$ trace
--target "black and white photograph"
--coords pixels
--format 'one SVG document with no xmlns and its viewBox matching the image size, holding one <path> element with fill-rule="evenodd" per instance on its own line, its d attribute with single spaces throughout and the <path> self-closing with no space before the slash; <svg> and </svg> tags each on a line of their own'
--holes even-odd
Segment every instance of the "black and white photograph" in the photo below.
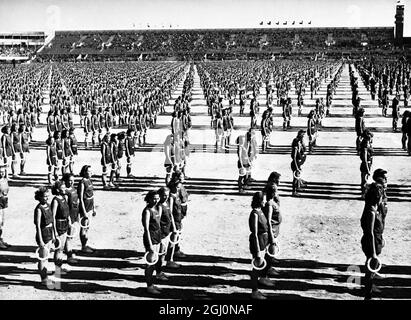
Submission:
<svg viewBox="0 0 411 320">
<path fill-rule="evenodd" d="M 255 300 L 411 300 L 411 0 L 98 0 L 0 0 L 0 300 L 77 300 L 200 301 L 207 303 L 234 300 L 239 304 L 207 307 L 200 313 L 218 316 L 248 315 Z M 158 315 L 193 317 L 198 310 L 166 304 L 156 311 Z"/>
</svg>

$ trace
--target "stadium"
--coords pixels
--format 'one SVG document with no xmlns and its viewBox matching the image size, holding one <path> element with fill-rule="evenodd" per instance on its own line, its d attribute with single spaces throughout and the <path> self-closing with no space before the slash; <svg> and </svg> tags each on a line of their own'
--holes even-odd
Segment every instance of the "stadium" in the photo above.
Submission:
<svg viewBox="0 0 411 320">
<path fill-rule="evenodd" d="M 411 113 L 410 102 L 411 68 L 411 38 L 403 31 L 409 13 L 403 1 L 382 0 L 374 4 L 391 23 L 363 26 L 355 18 L 351 25 L 335 25 L 330 18 L 321 25 L 311 16 L 286 18 L 279 15 L 223 27 L 210 20 L 201 25 L 143 20 L 114 28 L 102 17 L 78 26 L 71 15 L 63 31 L 49 25 L 42 31 L 3 31 L 12 21 L 4 11 L 22 10 L 6 1 L 0 7 L 0 112 L 1 139 L 0 156 L 0 300 L 128 300 L 165 299 L 188 300 L 315 300 L 411 299 L 410 207 L 411 199 Z M 32 8 L 44 8 L 50 20 L 59 19 L 70 6 L 51 1 L 48 7 L 39 2 Z M 169 5 L 186 6 L 194 21 L 201 20 L 201 11 L 212 12 L 197 1 L 198 12 L 184 0 Z M 318 1 L 320 14 L 327 16 L 325 1 Z M 117 8 L 108 1 L 102 1 L 115 17 Z M 42 30 L 39 20 L 30 25 L 31 30 Z M 154 17 L 167 9 L 151 9 Z M 14 24 L 26 28 L 24 18 Z M 73 4 L 73 12 L 86 15 Z M 363 0 L 364 11 L 372 3 Z"/>
</svg>

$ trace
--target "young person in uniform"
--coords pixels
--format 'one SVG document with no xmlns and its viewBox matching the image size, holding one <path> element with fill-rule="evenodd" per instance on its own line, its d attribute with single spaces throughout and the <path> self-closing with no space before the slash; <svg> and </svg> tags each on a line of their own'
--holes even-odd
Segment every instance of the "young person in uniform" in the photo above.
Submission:
<svg viewBox="0 0 411 320">
<path fill-rule="evenodd" d="M 409 110 L 405 110 L 402 116 L 401 124 L 402 140 L 401 138 L 402 144 L 402 148 L 403 150 L 407 150 L 407 122 L 410 117 L 410 112 Z"/>
<path fill-rule="evenodd" d="M 55 119 L 54 120 L 54 115 L 52 110 L 50 110 L 47 117 L 47 131 L 49 134 L 49 136 L 53 135 L 56 130 Z"/>
<path fill-rule="evenodd" d="M 6 176 L 6 170 L 7 170 L 5 165 L 0 165 L 0 250 L 4 250 L 9 248 L 11 245 L 7 243 L 3 240 L 3 232 L 5 217 L 8 206 L 8 199 L 9 187 L 8 180 Z"/>
<path fill-rule="evenodd" d="M 135 132 L 132 126 L 127 131 L 125 141 L 125 152 L 127 164 L 126 168 L 127 176 L 127 177 L 132 178 L 134 177 L 131 173 L 132 164 L 131 159 L 131 157 L 135 157 L 135 137 L 134 139 Z"/>
<path fill-rule="evenodd" d="M 244 189 L 246 189 L 247 188 L 246 179 L 247 170 L 250 165 L 249 157 L 248 152 L 246 138 L 244 135 L 239 135 L 236 140 L 237 148 L 237 154 L 238 158 L 237 165 L 239 172 L 238 185 L 239 191 L 240 193 L 244 193 Z"/>
<path fill-rule="evenodd" d="M 56 148 L 54 137 L 55 136 L 49 136 L 49 137 L 46 141 L 46 163 L 48 167 L 48 181 L 49 185 L 52 185 L 54 181 L 58 179 L 57 171 L 58 169 L 57 153 Z"/>
<path fill-rule="evenodd" d="M 112 188 L 114 187 L 118 188 L 118 185 L 114 183 L 115 179 L 117 175 L 118 163 L 118 135 L 114 133 L 113 132 L 110 136 L 110 140 L 109 145 L 111 156 L 111 169 L 109 182 L 108 186 Z"/>
<path fill-rule="evenodd" d="M 165 253 L 160 255 L 159 256 L 159 260 L 156 266 L 156 277 L 158 280 L 165 281 L 169 278 L 162 272 L 161 268 L 165 260 L 167 252 L 169 246 L 170 236 L 173 231 L 174 233 L 176 229 L 173 217 L 171 211 L 169 193 L 170 190 L 166 187 L 162 187 L 156 192 L 159 194 L 160 198 L 158 205 L 161 209 L 160 225 L 161 229 L 161 241 L 159 251 L 159 253 Z"/>
<path fill-rule="evenodd" d="M 98 135 L 100 131 L 100 125 L 98 117 L 97 112 L 96 110 L 92 110 L 91 123 L 92 139 L 92 146 L 94 147 L 97 143 L 98 139 Z M 100 142 L 99 143 L 100 145 Z"/>
<path fill-rule="evenodd" d="M 96 216 L 96 213 L 94 203 L 94 197 L 93 184 L 91 180 L 92 175 L 91 166 L 87 165 L 84 165 L 81 170 L 79 176 L 80 174 L 81 179 L 78 184 L 77 190 L 79 199 L 79 210 L 81 222 L 82 225 L 87 225 L 87 222 L 89 222 L 91 216 Z M 87 245 L 88 239 L 88 227 L 86 228 L 81 228 L 80 236 L 80 240 L 82 245 L 82 253 L 92 253 L 96 250 Z"/>
<path fill-rule="evenodd" d="M 41 187 L 37 190 L 36 190 L 34 198 L 38 201 L 38 203 L 34 211 L 34 221 L 36 232 L 35 238 L 39 249 L 39 257 L 42 259 L 46 258 L 51 249 L 53 243 L 56 237 L 54 229 L 54 221 L 53 214 L 50 208 L 48 201 L 49 192 L 46 187 Z M 42 285 L 48 286 L 53 282 L 48 278 L 47 265 L 47 260 L 38 260 L 38 270 L 41 280 Z"/>
<path fill-rule="evenodd" d="M 11 127 L 10 134 L 11 142 L 14 151 L 12 157 L 12 165 L 11 163 L 12 175 L 14 177 L 18 177 L 17 172 L 17 155 L 20 155 L 21 151 L 21 145 L 20 140 L 19 133 L 17 129 L 17 124 L 13 124 Z M 24 125 L 24 124 L 25 123 L 21 124 Z"/>
<path fill-rule="evenodd" d="M 397 132 L 398 126 L 398 122 L 400 115 L 400 108 L 399 104 L 400 104 L 399 96 L 400 95 L 396 94 L 392 101 L 392 118 L 393 118 L 392 122 L 392 126 L 393 132 Z"/>
<path fill-rule="evenodd" d="M 268 234 L 269 226 L 267 219 L 262 210 L 264 203 L 264 196 L 262 192 L 256 192 L 253 196 L 251 205 L 252 209 L 248 221 L 250 233 L 249 238 L 249 249 L 253 259 L 253 264 L 258 268 L 262 268 L 265 260 L 266 250 L 269 243 L 269 238 Z M 251 298 L 261 300 L 266 298 L 258 289 L 258 285 L 260 284 L 264 286 L 273 287 L 273 282 L 267 278 L 268 265 L 266 262 L 266 266 L 261 270 L 257 270 L 253 267 L 251 274 L 251 285 L 252 291 Z"/>
<path fill-rule="evenodd" d="M 55 179 L 58 179 L 57 171 L 61 169 L 62 175 L 63 173 L 63 160 L 64 156 L 63 143 L 61 137 L 61 131 L 55 131 L 54 134 L 54 140 L 56 149 L 57 157 L 57 166 L 55 171 L 55 175 L 57 175 L 57 178 Z"/>
<path fill-rule="evenodd" d="M 360 145 L 363 133 L 365 129 L 364 114 L 365 110 L 362 108 L 360 108 L 357 113 L 355 117 L 355 128 L 357 136 L 356 142 L 356 146 L 357 154 L 359 154 L 360 150 Z"/>
<path fill-rule="evenodd" d="M 184 217 L 183 212 L 182 203 L 180 194 L 180 190 L 182 185 L 181 180 L 181 175 L 178 173 L 172 175 L 173 176 L 168 186 L 170 190 L 170 206 L 174 221 L 175 225 L 175 232 L 181 235 L 182 229 L 182 221 Z M 179 243 L 174 245 L 170 243 L 169 249 L 166 256 L 167 267 L 174 268 L 179 267 L 169 262 L 173 261 L 173 257 L 184 258 L 185 254 L 181 252 Z"/>
<path fill-rule="evenodd" d="M 103 136 L 100 148 L 102 159 L 101 157 L 102 173 L 102 178 L 103 188 L 108 189 L 106 188 L 110 188 L 109 184 L 107 182 L 107 173 L 109 166 L 111 170 L 112 158 L 111 153 L 111 149 L 109 145 L 109 139 L 110 135 L 107 133 Z"/>
<path fill-rule="evenodd" d="M 365 300 L 371 300 L 373 294 L 379 291 L 374 284 L 375 273 L 369 270 L 368 263 L 369 262 L 371 268 L 374 270 L 377 257 L 381 254 L 382 249 L 384 246 L 383 234 L 384 228 L 383 216 L 378 210 L 378 206 L 382 204 L 383 189 L 380 185 L 372 184 L 365 195 L 365 204 L 362 215 L 360 220 L 363 233 L 361 240 L 361 247 L 366 257 L 365 270 L 365 281 L 364 290 Z"/>
<path fill-rule="evenodd" d="M 261 126 L 262 144 L 262 152 L 263 154 L 266 150 L 269 143 L 269 123 L 268 118 L 269 114 L 267 110 L 265 110 L 262 115 Z"/>
<path fill-rule="evenodd" d="M 91 117 L 90 110 L 87 110 L 86 116 L 84 119 L 84 129 L 85 139 L 84 137 L 85 148 L 86 150 L 89 149 L 89 145 L 88 144 L 90 139 L 89 135 L 90 136 L 92 130 L 91 125 L 92 122 Z"/>
<path fill-rule="evenodd" d="M 73 152 L 71 148 L 71 144 L 68 131 L 69 130 L 65 129 L 62 132 L 62 142 L 63 156 L 62 171 L 62 175 L 69 171 L 69 167 L 73 154 Z"/>
<path fill-rule="evenodd" d="M 307 128 L 307 133 L 309 140 L 309 152 L 312 153 L 313 151 L 313 146 L 317 145 L 316 144 L 316 128 L 314 116 L 316 111 L 312 110 L 309 113 L 308 117 Z"/>
<path fill-rule="evenodd" d="M 5 164 L 8 169 L 10 165 L 10 159 L 12 159 L 14 155 L 14 150 L 12 141 L 10 135 L 10 127 L 7 125 L 0 130 L 3 134 L 1 138 L 1 143 L 3 151 L 3 155 L 4 163 Z M 8 170 L 6 170 L 6 176 L 8 179 Z"/>
<path fill-rule="evenodd" d="M 220 112 L 217 112 L 216 115 L 214 122 L 215 128 L 215 153 L 217 153 L 220 147 L 223 148 L 223 140 L 224 134 L 222 118 Z"/>
<path fill-rule="evenodd" d="M 27 157 L 25 156 L 30 152 L 29 148 L 30 134 L 26 129 L 26 125 L 21 125 L 19 128 L 19 139 L 21 147 L 20 158 L 21 159 L 20 164 L 20 175 L 26 175 L 24 169 Z"/>
<path fill-rule="evenodd" d="M 361 196 L 364 200 L 366 189 L 366 185 L 369 175 L 370 177 L 373 158 L 373 154 L 372 141 L 373 135 L 367 128 L 363 134 L 362 140 L 360 146 L 360 155 L 361 163 L 360 167 L 361 177 Z"/>
<path fill-rule="evenodd" d="M 69 170 L 72 175 L 73 173 L 75 160 L 78 155 L 78 144 L 77 139 L 74 132 L 75 129 L 74 128 L 70 128 L 69 131 L 69 138 L 70 146 L 72 153 L 69 164 Z"/>
<path fill-rule="evenodd" d="M 66 243 L 67 238 L 67 234 L 69 227 L 69 215 L 70 213 L 68 204 L 65 197 L 66 191 L 66 187 L 63 181 L 56 181 L 53 186 L 51 190 L 54 197 L 51 203 L 51 211 L 53 215 L 54 223 L 54 233 L 60 242 L 60 246 L 55 251 L 54 255 L 54 259 L 56 267 L 56 273 L 61 275 L 61 270 L 63 263 L 63 253 Z"/>
<path fill-rule="evenodd" d="M 162 213 L 161 212 L 161 206 L 158 206 L 158 204 L 160 197 L 156 191 L 149 191 L 144 199 L 147 204 L 142 213 L 142 223 L 144 230 L 143 239 L 143 243 L 147 254 L 158 255 L 161 242 L 161 228 L 160 221 Z M 156 267 L 155 265 L 147 265 L 145 271 L 145 277 L 147 285 L 147 292 L 150 294 L 156 295 L 160 294 L 159 288 L 154 285 L 153 276 L 154 271 Z"/>
<path fill-rule="evenodd" d="M 167 186 L 170 181 L 171 177 L 173 171 L 176 164 L 176 149 L 174 136 L 175 135 L 171 134 L 166 137 L 166 139 L 164 143 L 164 147 L 165 159 L 164 166 L 166 170 L 166 173 L 165 182 Z"/>
<path fill-rule="evenodd" d="M 278 188 L 279 178 L 278 176 L 275 183 L 267 184 L 264 191 L 266 198 L 266 202 L 263 211 L 269 223 L 269 229 L 268 233 L 269 237 L 269 245 L 274 245 L 278 243 L 277 239 L 279 234 L 280 225 L 282 221 L 282 217 L 280 211 L 280 205 L 279 201 Z M 276 259 L 268 256 L 266 259 L 270 266 L 271 266 L 268 270 L 267 275 L 274 276 L 278 275 L 279 273 L 273 266 Z"/>
<path fill-rule="evenodd" d="M 297 137 L 293 139 L 291 148 L 292 146 L 291 159 L 292 157 L 291 167 L 293 175 L 292 190 L 292 196 L 299 196 L 298 190 L 301 188 L 301 167 L 305 159 L 303 158 L 302 151 L 303 139 L 305 134 L 305 130 L 298 130 Z"/>
<path fill-rule="evenodd" d="M 71 264 L 77 263 L 79 261 L 75 257 L 75 255 L 72 248 L 73 240 L 75 236 L 75 231 L 76 231 L 75 227 L 78 226 L 79 220 L 79 200 L 77 190 L 74 186 L 75 179 L 73 173 L 65 173 L 62 178 L 62 180 L 65 184 L 66 188 L 66 193 L 67 201 L 69 208 L 69 228 L 68 230 L 65 251 L 67 255 L 67 262 Z"/>
</svg>

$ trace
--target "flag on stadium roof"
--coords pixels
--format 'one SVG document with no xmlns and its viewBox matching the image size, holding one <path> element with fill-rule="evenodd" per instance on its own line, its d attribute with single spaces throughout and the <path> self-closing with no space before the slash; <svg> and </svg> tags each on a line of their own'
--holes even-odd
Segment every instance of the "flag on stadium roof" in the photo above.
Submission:
<svg viewBox="0 0 411 320">
<path fill-rule="evenodd" d="M 286 20 L 283 24 L 283 25 L 287 25 L 287 21 Z"/>
<path fill-rule="evenodd" d="M 261 20 L 260 25 L 263 25 L 263 21 L 262 22 Z"/>
<path fill-rule="evenodd" d="M 299 22 L 299 24 L 303 24 L 303 20 Z"/>
<path fill-rule="evenodd" d="M 271 21 L 270 21 L 266 24 L 271 25 Z"/>
</svg>

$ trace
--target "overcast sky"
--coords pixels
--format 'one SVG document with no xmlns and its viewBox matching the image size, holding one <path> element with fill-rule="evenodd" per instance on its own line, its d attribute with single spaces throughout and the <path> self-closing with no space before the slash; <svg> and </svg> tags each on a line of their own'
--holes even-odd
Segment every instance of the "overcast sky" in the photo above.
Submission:
<svg viewBox="0 0 411 320">
<path fill-rule="evenodd" d="M 280 21 L 280 26 L 284 27 L 281 22 L 288 21 L 288 27 L 294 19 L 297 27 L 302 27 L 297 23 L 303 19 L 305 27 L 308 20 L 312 21 L 311 27 L 351 27 L 394 26 L 395 7 L 397 0 L 264 0 L 115 0 L 0 0 L 0 32 L 67 30 L 143 29 L 149 24 L 151 28 L 169 28 L 170 24 L 175 28 L 251 28 L 260 27 L 259 22 L 264 21 L 264 27 L 268 27 L 265 23 L 271 20 L 274 27 L 276 21 Z M 411 11 L 411 0 L 402 0 L 405 4 L 405 36 L 411 36 Z"/>
</svg>

